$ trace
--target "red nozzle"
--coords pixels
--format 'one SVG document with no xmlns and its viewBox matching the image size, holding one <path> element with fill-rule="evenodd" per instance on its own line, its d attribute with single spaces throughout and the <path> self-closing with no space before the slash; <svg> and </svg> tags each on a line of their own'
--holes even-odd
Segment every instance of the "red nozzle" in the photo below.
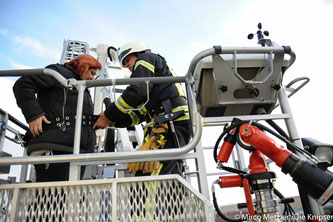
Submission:
<svg viewBox="0 0 333 222">
<path fill-rule="evenodd" d="M 231 153 L 234 146 L 235 145 L 229 142 L 225 141 L 224 142 L 217 157 L 218 160 L 224 163 L 227 163 Z"/>
<path fill-rule="evenodd" d="M 291 152 L 276 144 L 275 141 L 268 136 L 264 132 L 253 126 L 249 124 L 244 124 L 240 127 L 239 132 L 242 140 L 245 142 L 250 144 L 272 160 L 273 161 L 281 168 L 283 164 L 291 154 Z"/>
<path fill-rule="evenodd" d="M 233 175 L 231 176 L 223 176 L 219 177 L 221 181 L 220 183 L 220 187 L 222 188 L 233 187 L 240 187 L 242 184 L 242 180 L 240 176 L 238 175 Z"/>
<path fill-rule="evenodd" d="M 231 130 L 224 139 L 224 141 L 222 145 L 219 153 L 217 157 L 217 159 L 223 163 L 227 163 L 230 156 L 233 148 L 236 142 L 236 138 L 234 134 L 235 134 L 236 129 L 235 128 Z"/>
</svg>

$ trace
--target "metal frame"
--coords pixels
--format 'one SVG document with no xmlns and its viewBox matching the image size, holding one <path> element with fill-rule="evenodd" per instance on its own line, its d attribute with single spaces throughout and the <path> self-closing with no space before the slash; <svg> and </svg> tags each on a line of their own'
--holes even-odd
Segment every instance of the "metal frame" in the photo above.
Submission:
<svg viewBox="0 0 333 222">
<path fill-rule="evenodd" d="M 300 77 L 290 82 L 286 87 L 282 85 L 278 92 L 277 100 L 278 99 L 282 114 L 255 115 L 239 116 L 233 116 L 215 117 L 209 118 L 205 117 L 204 120 L 205 125 L 217 126 L 221 126 L 230 121 L 235 117 L 244 120 L 251 120 L 280 119 L 284 120 L 291 139 L 295 144 L 301 148 L 303 148 L 301 140 L 298 134 L 289 104 L 288 98 L 294 94 L 309 82 L 309 78 L 305 77 Z M 197 54 L 192 60 L 189 67 L 187 75 L 192 81 L 194 72 L 200 60 L 206 57 L 221 54 L 233 54 L 234 75 L 245 84 L 257 84 L 265 81 L 245 81 L 238 73 L 237 58 L 237 54 L 269 54 L 267 60 L 269 71 L 268 75 L 271 75 L 273 71 L 273 54 L 286 54 L 290 55 L 287 67 L 282 71 L 281 69 L 282 74 L 293 64 L 296 59 L 296 53 L 288 46 L 283 46 L 281 47 L 274 43 L 274 46 L 270 47 L 228 47 L 214 46 L 214 47 L 203 51 Z M 309 203 L 313 214 L 322 215 L 323 213 L 322 207 L 319 206 L 312 198 L 308 196 Z M 238 157 L 238 161 L 240 161 L 240 165 L 244 164 L 243 155 L 242 150 L 237 146 L 235 151 Z M 291 89 L 291 86 L 295 83 L 301 81 L 305 81 L 295 89 Z M 288 96 L 286 91 L 292 91 Z M 302 156 L 299 152 L 297 155 Z M 278 106 L 277 104 L 274 108 Z"/>
<path fill-rule="evenodd" d="M 52 70 L 48 69 L 10 70 L 0 71 L 0 76 L 14 76 L 44 74 L 50 75 L 56 78 L 60 83 L 66 87 L 75 87 L 79 90 L 78 99 L 76 125 L 81 126 L 81 121 L 84 90 L 89 87 L 94 87 L 137 84 L 158 83 L 167 83 L 184 82 L 186 87 L 187 96 L 189 102 L 190 116 L 194 129 L 193 137 L 190 143 L 180 148 L 152 151 L 130 152 L 103 153 L 83 154 L 79 154 L 79 146 L 81 131 L 80 127 L 76 126 L 74 141 L 73 155 L 62 155 L 42 157 L 35 156 L 31 157 L 0 158 L 0 165 L 15 165 L 41 163 L 71 162 L 70 175 L 70 183 L 78 182 L 79 165 L 90 165 L 108 163 L 125 163 L 132 162 L 161 160 L 182 159 L 196 159 L 199 192 L 209 201 L 209 190 L 207 182 L 207 176 L 211 176 L 206 173 L 205 163 L 203 156 L 203 148 L 200 141 L 202 132 L 202 119 L 196 110 L 196 103 L 192 85 L 193 73 L 199 61 L 205 57 L 217 54 L 234 54 L 234 65 L 237 65 L 236 53 L 251 54 L 260 54 L 265 53 L 271 55 L 274 53 L 285 53 L 290 55 L 289 64 L 288 68 L 292 65 L 296 57 L 294 52 L 286 47 L 261 47 L 239 48 L 227 48 L 216 47 L 202 51 L 196 55 L 192 60 L 186 77 L 137 78 L 125 79 L 82 80 L 78 81 L 73 79 L 67 80 L 63 78 L 60 74 Z M 282 86 L 278 93 L 278 98 L 281 108 L 282 114 L 237 116 L 238 119 L 249 120 L 284 119 L 290 136 L 294 143 L 300 147 L 302 146 L 293 118 L 286 93 L 286 87 Z M 205 125 L 219 126 L 231 121 L 235 117 L 231 116 L 224 117 L 204 118 Z M 315 202 L 310 200 L 315 213 L 323 213 Z M 241 166 L 245 166 L 241 159 L 242 155 L 240 150 L 236 150 Z M 238 78 L 237 66 L 234 73 Z M 132 179 L 139 182 L 140 178 L 137 177 Z M 195 152 L 189 152 L 195 149 Z M 268 59 L 268 63 L 272 65 Z"/>
<path fill-rule="evenodd" d="M 3 147 L 4 141 L 6 137 L 6 130 L 8 122 L 8 114 L 5 112 L 0 112 L 0 152 L 4 151 L 3 150 Z"/>
<path fill-rule="evenodd" d="M 291 109 L 288 100 L 288 96 L 287 96 L 285 87 L 282 87 L 279 91 L 279 96 L 278 96 L 281 109 L 283 113 L 288 113 L 290 114 L 290 118 L 286 118 L 285 121 L 287 129 L 291 139 L 292 140 L 294 144 L 303 149 L 303 145 L 300 137 L 296 128 L 296 125 L 293 119 Z M 308 196 L 307 196 L 312 212 L 315 215 L 324 215 L 324 213 L 323 209 L 312 197 Z M 303 155 L 298 152 L 296 152 L 297 155 L 304 158 Z"/>
<path fill-rule="evenodd" d="M 77 81 L 73 79 L 66 80 L 58 72 L 48 69 L 28 69 L 26 70 L 8 70 L 0 71 L 0 76 L 16 76 L 27 75 L 46 74 L 55 77 L 60 83 L 66 87 L 76 87 L 78 90 L 78 96 L 76 125 L 80 127 L 82 119 L 81 117 L 83 101 L 84 88 L 93 87 L 115 85 L 124 85 L 146 83 L 148 82 L 152 84 L 157 83 L 171 83 L 182 82 L 186 84 L 191 121 L 195 130 L 192 139 L 189 144 L 179 148 L 165 149 L 161 150 L 134 152 L 97 153 L 85 154 L 79 154 L 80 139 L 81 133 L 81 128 L 76 126 L 74 140 L 73 155 L 67 155 L 22 157 L 0 158 L 0 165 L 18 165 L 25 164 L 46 163 L 71 162 L 70 173 L 70 180 L 74 181 L 79 179 L 79 165 L 88 165 L 108 163 L 122 163 L 147 161 L 180 159 L 187 158 L 195 158 L 197 163 L 199 175 L 199 191 L 209 200 L 209 191 L 204 164 L 204 159 L 202 159 L 202 146 L 196 147 L 201 138 L 202 130 L 202 118 L 196 111 L 195 98 L 189 85 L 190 83 L 186 77 L 133 78 L 127 79 L 115 79 L 93 80 L 83 80 Z M 189 152 L 195 149 L 194 154 Z"/>
<path fill-rule="evenodd" d="M 289 66 L 290 67 L 294 62 L 296 58 L 296 54 L 291 50 L 286 50 L 287 47 L 228 47 L 214 46 L 214 47 L 203 51 L 197 54 L 192 60 L 189 67 L 188 74 L 186 75 L 190 76 L 193 75 L 196 66 L 201 59 L 205 57 L 217 54 L 234 54 L 232 55 L 241 54 L 263 54 L 282 53 L 286 53 L 290 55 Z M 237 65 L 237 60 L 235 56 L 234 61 Z M 235 70 L 235 75 L 237 72 L 235 68 Z"/>
<path fill-rule="evenodd" d="M 82 54 L 89 54 L 89 46 L 86 42 L 71 40 L 64 40 L 63 47 L 64 50 L 63 50 L 60 61 L 60 64 L 63 64 L 78 56 Z"/>
</svg>

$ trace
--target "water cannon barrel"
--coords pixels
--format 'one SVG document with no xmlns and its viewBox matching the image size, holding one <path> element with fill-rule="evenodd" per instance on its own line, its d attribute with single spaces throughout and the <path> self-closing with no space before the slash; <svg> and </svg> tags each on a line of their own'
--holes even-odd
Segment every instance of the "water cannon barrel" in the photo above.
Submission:
<svg viewBox="0 0 333 222">
<path fill-rule="evenodd" d="M 271 159 L 273 161 L 281 168 L 283 164 L 286 160 L 291 154 L 291 152 L 276 144 L 274 140 L 267 135 L 267 134 L 255 127 L 250 124 L 243 124 L 240 128 L 239 132 L 242 140 L 247 143 L 252 145 L 252 146 L 260 151 L 265 155 Z"/>
<path fill-rule="evenodd" d="M 323 205 L 333 198 L 333 173 L 319 167 L 313 163 L 307 160 L 301 158 L 293 154 L 285 161 L 282 167 L 282 173 L 288 174 L 292 177 L 294 182 L 305 189 L 309 194 L 312 197 L 321 205 Z"/>
<path fill-rule="evenodd" d="M 243 141 L 250 144 L 265 155 L 275 162 L 278 166 L 282 168 L 282 173 L 288 174 L 292 177 L 294 182 L 305 189 L 309 194 L 312 197 L 321 205 L 323 205 L 333 198 L 333 173 L 317 166 L 317 165 L 306 159 L 302 159 L 296 155 L 285 149 L 281 146 L 278 146 L 273 139 L 272 139 L 262 131 L 255 127 L 249 124 L 243 124 L 239 130 L 240 135 Z"/>
</svg>

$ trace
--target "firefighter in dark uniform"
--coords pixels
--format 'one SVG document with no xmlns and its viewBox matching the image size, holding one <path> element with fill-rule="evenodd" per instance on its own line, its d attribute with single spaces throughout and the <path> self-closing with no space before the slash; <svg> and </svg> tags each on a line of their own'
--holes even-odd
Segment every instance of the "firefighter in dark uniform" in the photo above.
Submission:
<svg viewBox="0 0 333 222">
<path fill-rule="evenodd" d="M 180 83 L 165 83 L 161 84 L 149 84 L 149 100 L 147 104 L 147 88 L 146 84 L 134 85 L 129 85 L 119 98 L 113 103 L 107 107 L 96 122 L 94 126 L 104 128 L 109 126 L 122 127 L 126 127 L 133 126 L 145 121 L 147 123 L 145 129 L 145 140 L 139 150 L 152 149 L 147 146 L 153 145 L 154 149 L 161 148 L 173 148 L 185 146 L 189 142 L 191 133 L 187 102 L 184 96 L 184 93 Z M 122 46 L 118 51 L 119 60 L 121 64 L 132 72 L 131 78 L 146 77 L 168 77 L 175 75 L 164 58 L 158 54 L 152 53 L 150 49 L 144 44 L 140 42 L 131 42 Z M 151 173 L 151 170 L 143 170 L 142 165 L 139 168 L 132 165 L 140 163 L 129 163 L 128 168 L 130 173 L 135 173 L 135 175 L 166 174 L 178 174 L 182 175 L 183 169 L 183 160 L 172 160 L 170 161 L 161 161 L 159 165 Z M 172 112 L 177 118 L 172 120 L 172 125 L 174 125 L 174 133 L 169 121 L 159 121 L 159 125 L 160 129 L 158 129 L 156 119 L 163 114 Z M 147 141 L 154 135 L 155 141 Z"/>
<path fill-rule="evenodd" d="M 75 88 L 71 89 L 66 88 L 59 83 L 55 78 L 49 75 L 35 75 L 31 76 L 24 76 L 18 79 L 13 87 L 14 92 L 18 106 L 20 107 L 31 131 L 26 133 L 27 142 L 26 147 L 27 154 L 31 156 L 65 154 L 72 154 L 73 152 L 75 118 L 76 112 L 78 92 Z M 102 68 L 100 63 L 90 55 L 83 54 L 65 64 L 53 64 L 46 67 L 46 68 L 54 70 L 61 74 L 64 78 L 69 79 L 84 80 L 93 79 L 98 69 Z M 92 128 L 93 122 L 88 120 L 93 118 L 94 106 L 89 92 L 87 88 L 84 92 L 82 124 L 80 149 L 80 153 L 89 153 L 94 151 L 96 140 L 95 132 Z M 37 182 L 68 180 L 69 174 L 69 163 L 53 163 L 49 164 L 35 164 L 36 178 Z"/>
</svg>

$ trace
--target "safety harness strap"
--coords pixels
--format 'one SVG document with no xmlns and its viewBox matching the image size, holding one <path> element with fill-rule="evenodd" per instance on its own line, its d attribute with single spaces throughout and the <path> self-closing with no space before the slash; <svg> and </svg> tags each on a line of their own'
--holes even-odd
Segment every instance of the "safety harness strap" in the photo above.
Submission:
<svg viewBox="0 0 333 222">
<path fill-rule="evenodd" d="M 57 129 L 57 128 L 63 131 L 65 131 L 67 127 L 75 127 L 75 125 L 76 117 L 72 115 L 66 115 L 64 119 L 58 117 L 54 119 L 50 119 L 51 123 L 52 124 L 44 124 L 43 122 L 43 129 L 47 130 L 52 129 Z M 82 118 L 82 127 L 92 127 L 95 123 L 99 117 L 98 115 L 83 115 Z"/>
<path fill-rule="evenodd" d="M 154 120 L 159 123 L 163 123 L 173 121 L 177 119 L 185 114 L 185 112 L 186 111 L 182 110 L 176 112 L 172 112 L 172 107 L 170 99 L 169 99 L 162 101 L 162 105 L 164 109 L 165 113 L 163 113 L 154 117 Z"/>
</svg>

